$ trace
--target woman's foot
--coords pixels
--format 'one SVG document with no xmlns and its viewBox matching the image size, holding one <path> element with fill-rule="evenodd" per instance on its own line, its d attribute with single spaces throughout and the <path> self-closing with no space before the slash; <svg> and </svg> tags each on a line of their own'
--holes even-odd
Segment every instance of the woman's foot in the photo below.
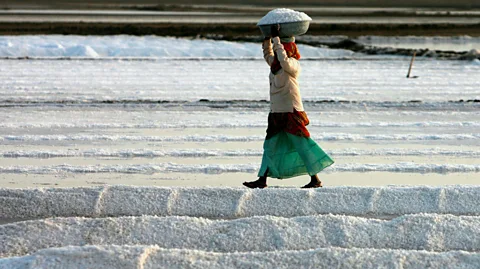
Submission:
<svg viewBox="0 0 480 269">
<path fill-rule="evenodd" d="M 319 179 L 317 175 L 313 176 L 311 176 L 311 182 L 301 188 L 317 188 L 322 187 L 322 183 Z"/>
<path fill-rule="evenodd" d="M 311 182 L 306 185 L 301 188 L 316 188 L 323 187 L 321 182 Z"/>
<path fill-rule="evenodd" d="M 244 182 L 243 185 L 249 188 L 253 188 L 251 189 L 258 188 L 267 188 L 266 179 L 259 178 L 258 180 L 250 182 Z"/>
</svg>

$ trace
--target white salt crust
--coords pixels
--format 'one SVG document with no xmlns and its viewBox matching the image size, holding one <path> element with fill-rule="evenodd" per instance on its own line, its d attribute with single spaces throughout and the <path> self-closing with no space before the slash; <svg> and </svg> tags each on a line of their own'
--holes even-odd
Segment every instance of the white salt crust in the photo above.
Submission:
<svg viewBox="0 0 480 269">
<path fill-rule="evenodd" d="M 47 249 L 38 252 L 30 256 L 0 259 L 0 267 L 12 269 L 42 269 L 67 268 L 88 269 L 92 268 L 113 269 L 123 269 L 140 268 L 147 269 L 158 268 L 181 269 L 200 268 L 291 268 L 396 268 L 408 269 L 421 268 L 451 268 L 476 269 L 480 267 L 480 254 L 461 251 L 446 252 L 442 253 L 422 251 L 379 249 L 369 249 L 319 248 L 310 250 L 294 251 L 219 253 L 194 250 L 164 249 L 157 246 L 84 246 Z"/>
</svg>

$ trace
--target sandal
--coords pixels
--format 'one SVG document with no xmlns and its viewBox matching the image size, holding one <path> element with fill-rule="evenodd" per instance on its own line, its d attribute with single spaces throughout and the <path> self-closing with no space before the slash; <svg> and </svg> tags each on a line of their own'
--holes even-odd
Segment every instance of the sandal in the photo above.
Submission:
<svg viewBox="0 0 480 269">
<path fill-rule="evenodd" d="M 258 188 L 262 189 L 267 187 L 268 186 L 264 183 L 260 183 L 257 181 L 253 181 L 251 182 L 244 182 L 243 185 L 249 188 L 256 189 L 254 188 Z"/>
</svg>

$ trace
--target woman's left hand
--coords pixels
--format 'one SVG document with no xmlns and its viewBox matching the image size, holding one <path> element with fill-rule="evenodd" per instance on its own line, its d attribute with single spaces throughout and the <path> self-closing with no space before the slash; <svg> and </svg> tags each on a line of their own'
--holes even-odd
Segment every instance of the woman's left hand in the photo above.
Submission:
<svg viewBox="0 0 480 269">
<path fill-rule="evenodd" d="M 272 25 L 271 28 L 271 35 L 273 39 L 273 37 L 277 37 L 279 36 L 280 24 L 275 24 L 277 25 Z"/>
</svg>

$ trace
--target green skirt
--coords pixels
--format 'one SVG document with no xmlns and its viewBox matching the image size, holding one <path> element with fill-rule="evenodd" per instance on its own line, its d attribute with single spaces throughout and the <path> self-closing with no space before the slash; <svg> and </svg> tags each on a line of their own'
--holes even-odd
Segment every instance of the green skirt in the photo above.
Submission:
<svg viewBox="0 0 480 269">
<path fill-rule="evenodd" d="M 335 162 L 310 138 L 298 136 L 283 131 L 270 138 L 266 139 L 263 146 L 264 150 L 261 167 L 258 176 L 264 176 L 268 167 L 268 177 L 283 179 L 307 174 L 311 176 L 315 175 Z"/>
</svg>

